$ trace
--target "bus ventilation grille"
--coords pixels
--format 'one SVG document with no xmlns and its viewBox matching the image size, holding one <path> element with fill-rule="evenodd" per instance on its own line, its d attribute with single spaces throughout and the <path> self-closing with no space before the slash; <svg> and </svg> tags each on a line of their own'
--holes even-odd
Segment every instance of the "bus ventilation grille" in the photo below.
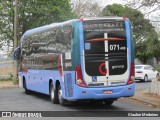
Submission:
<svg viewBox="0 0 160 120">
<path fill-rule="evenodd" d="M 64 82 L 65 84 L 65 96 L 68 97 L 73 97 L 73 83 L 71 75 L 71 73 L 67 73 L 65 76 Z"/>
</svg>

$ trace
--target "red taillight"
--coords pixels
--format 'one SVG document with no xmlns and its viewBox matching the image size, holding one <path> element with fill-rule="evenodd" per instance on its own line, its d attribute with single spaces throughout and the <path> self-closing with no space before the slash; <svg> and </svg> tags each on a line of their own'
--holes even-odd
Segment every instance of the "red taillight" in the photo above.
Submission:
<svg viewBox="0 0 160 120">
<path fill-rule="evenodd" d="M 134 82 L 135 78 L 134 75 L 135 77 L 135 73 L 134 64 L 133 63 L 131 64 L 130 73 L 129 79 L 127 83 L 128 84 L 130 84 Z"/>
<path fill-rule="evenodd" d="M 127 20 L 127 18 L 125 17 L 123 17 L 123 20 Z"/>
<path fill-rule="evenodd" d="M 80 17 L 79 22 L 82 22 L 83 20 L 83 18 L 81 18 Z"/>
<path fill-rule="evenodd" d="M 82 66 L 78 65 L 76 67 L 76 74 L 75 72 L 76 77 L 75 75 L 76 80 L 76 84 L 82 87 L 88 88 L 87 87 L 87 86 L 84 81 L 82 75 L 81 67 Z"/>
</svg>

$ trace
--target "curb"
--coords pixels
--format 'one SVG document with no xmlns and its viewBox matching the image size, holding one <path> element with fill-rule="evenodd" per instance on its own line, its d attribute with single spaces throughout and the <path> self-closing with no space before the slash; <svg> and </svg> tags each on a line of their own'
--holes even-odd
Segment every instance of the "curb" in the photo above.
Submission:
<svg viewBox="0 0 160 120">
<path fill-rule="evenodd" d="M 1 86 L 0 89 L 6 89 L 17 88 L 20 86 L 16 85 L 14 86 Z"/>
<path fill-rule="evenodd" d="M 150 102 L 144 101 L 140 99 L 133 97 L 131 97 L 127 99 L 130 99 L 141 102 L 145 104 L 147 104 L 157 108 L 160 108 L 160 105 L 157 105 Z"/>
</svg>

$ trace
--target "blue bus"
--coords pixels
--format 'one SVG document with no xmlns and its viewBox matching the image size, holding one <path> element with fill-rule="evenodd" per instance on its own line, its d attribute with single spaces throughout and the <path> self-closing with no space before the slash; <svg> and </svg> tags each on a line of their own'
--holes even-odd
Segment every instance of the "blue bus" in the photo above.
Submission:
<svg viewBox="0 0 160 120">
<path fill-rule="evenodd" d="M 108 17 L 102 18 L 75 19 L 60 23 L 55 23 L 48 25 L 29 30 L 24 33 L 20 40 L 20 45 L 17 51 L 20 65 L 20 69 L 18 74 L 20 87 L 25 89 L 26 94 L 30 93 L 31 91 L 35 91 L 41 93 L 49 95 L 52 103 L 57 104 L 65 105 L 69 101 L 78 101 L 82 100 L 91 101 L 93 100 L 105 103 L 106 105 L 110 105 L 119 98 L 124 97 L 128 97 L 133 96 L 135 91 L 134 72 L 134 54 L 132 32 L 131 22 L 128 18 L 118 17 Z"/>
</svg>

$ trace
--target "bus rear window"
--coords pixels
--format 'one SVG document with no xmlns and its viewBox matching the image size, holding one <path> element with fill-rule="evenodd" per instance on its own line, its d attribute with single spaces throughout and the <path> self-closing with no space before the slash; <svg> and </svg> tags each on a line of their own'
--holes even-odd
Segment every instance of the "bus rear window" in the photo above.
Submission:
<svg viewBox="0 0 160 120">
<path fill-rule="evenodd" d="M 84 21 L 83 25 L 84 33 L 84 39 L 85 59 L 85 69 L 87 74 L 91 76 L 102 76 L 106 75 L 104 74 L 105 72 L 108 74 L 106 70 L 106 67 L 108 67 L 107 70 L 108 68 L 109 75 L 117 75 L 124 74 L 124 73 L 127 69 L 127 56 L 126 37 L 125 24 L 123 20 L 119 21 L 113 20 L 100 20 L 102 21 L 97 20 L 93 20 L 91 21 Z"/>
</svg>

